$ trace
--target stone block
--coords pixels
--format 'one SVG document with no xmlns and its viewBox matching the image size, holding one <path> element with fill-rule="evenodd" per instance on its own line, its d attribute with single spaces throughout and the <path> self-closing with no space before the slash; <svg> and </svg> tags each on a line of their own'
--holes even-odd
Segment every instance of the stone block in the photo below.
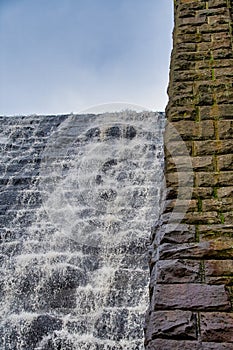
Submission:
<svg viewBox="0 0 233 350">
<path fill-rule="evenodd" d="M 231 225 L 227 225 L 224 223 L 225 224 L 203 225 L 198 225 L 198 231 L 202 241 L 215 239 L 219 237 L 230 236 L 232 232 L 233 228 L 233 226 Z"/>
<path fill-rule="evenodd" d="M 162 284 L 193 283 L 197 283 L 201 282 L 200 265 L 200 261 L 173 259 L 175 260 L 161 260 L 157 263 L 152 272 L 151 277 L 151 282 L 153 286 L 153 281 Z M 154 275 L 154 280 L 153 278 Z"/>
<path fill-rule="evenodd" d="M 179 44 L 179 42 L 190 43 L 209 42 L 211 42 L 211 35 L 209 34 L 202 34 L 196 33 L 194 34 L 189 34 L 177 35 L 177 37 L 176 39 Z M 187 11 L 187 8 L 186 9 Z"/>
<path fill-rule="evenodd" d="M 201 348 L 199 343 L 195 341 L 176 340 L 162 339 L 156 339 L 149 342 L 150 343 L 146 346 L 146 350 L 188 350 L 192 349 L 193 350 L 199 350 L 203 349 Z M 224 350 L 228 350 L 226 347 Z M 217 348 L 212 348 L 215 349 L 217 350 Z M 229 350 L 231 350 L 230 347 Z"/>
<path fill-rule="evenodd" d="M 227 154 L 229 155 L 225 155 L 217 156 L 217 164 L 218 168 L 220 171 L 229 170 L 233 170 L 233 154 Z"/>
<path fill-rule="evenodd" d="M 225 0 L 209 0 L 208 3 L 208 7 L 209 9 L 214 8 L 226 7 L 227 3 L 227 1 Z"/>
<path fill-rule="evenodd" d="M 199 243 L 191 243 L 177 244 L 165 243 L 160 245 L 159 250 L 159 255 L 161 260 L 180 259 L 197 259 L 204 258 L 209 259 L 209 258 L 213 259 L 215 258 L 222 259 L 220 258 L 226 259 L 231 258 L 233 253 L 233 238 L 225 237 L 221 238 L 211 239 L 208 241 L 203 240 Z"/>
<path fill-rule="evenodd" d="M 220 23 L 214 22 L 212 19 L 212 24 L 210 25 L 205 23 L 201 25 L 200 26 L 199 31 L 200 29 L 200 33 L 206 34 L 207 33 L 226 32 L 229 32 L 229 25 L 228 23 L 224 23 L 220 25 L 218 24 Z"/>
<path fill-rule="evenodd" d="M 231 313 L 219 312 L 212 312 L 208 313 L 201 313 L 200 315 L 201 341 L 208 342 L 226 342 L 233 343 L 233 314 Z"/>
<path fill-rule="evenodd" d="M 232 198 L 233 194 L 233 186 L 228 186 L 230 187 L 217 188 L 217 194 L 218 198 Z"/>
<path fill-rule="evenodd" d="M 214 122 L 210 120 L 205 120 L 207 121 L 202 121 L 198 123 L 193 121 L 180 121 L 174 122 L 171 124 L 182 138 L 183 140 L 206 139 L 213 139 L 215 135 L 214 126 Z M 170 134 L 169 132 L 170 140 L 174 140 L 178 138 L 178 137 L 177 133 L 172 133 L 169 128 Z"/>
<path fill-rule="evenodd" d="M 216 199 L 207 199 L 202 201 L 202 210 L 203 212 L 218 211 L 224 212 L 229 211 L 233 211 L 233 202 L 231 198 L 223 198 L 221 201 Z"/>
<path fill-rule="evenodd" d="M 169 114 L 170 118 L 170 120 L 174 121 L 179 120 L 183 120 L 181 121 L 188 120 L 195 120 L 196 118 L 197 112 L 195 107 L 189 106 L 183 106 L 179 107 L 179 106 L 174 107 L 174 106 L 167 109 L 167 114 Z"/>
<path fill-rule="evenodd" d="M 170 187 L 170 186 L 173 187 L 179 186 L 180 187 L 184 186 L 185 187 L 191 187 L 193 184 L 193 173 L 189 172 L 178 172 L 174 173 L 170 173 L 166 174 L 166 178 L 167 186 Z"/>
<path fill-rule="evenodd" d="M 225 225 L 233 225 L 233 212 L 225 212 L 227 213 L 222 213 L 224 219 L 223 220 Z"/>
<path fill-rule="evenodd" d="M 216 285 L 193 284 L 191 283 L 189 284 L 176 284 L 158 285 L 154 287 L 152 299 L 152 309 L 157 310 L 175 309 L 190 310 L 199 310 L 208 311 L 217 310 L 226 311 L 231 309 L 231 305 L 228 294 L 223 285 L 214 286 Z"/>
<path fill-rule="evenodd" d="M 194 341 L 177 340 L 161 339 L 156 339 L 152 341 L 146 346 L 146 350 L 191 350 L 189 349 L 196 350 L 233 350 L 233 344 L 231 343 L 224 343 L 204 342 L 202 343 Z"/>
<path fill-rule="evenodd" d="M 218 186 L 231 186 L 233 182 L 233 171 L 223 171 L 219 173 L 218 172 L 212 173 L 207 172 L 203 172 L 195 173 L 195 185 L 199 187 L 199 186 L 203 187 Z"/>
<path fill-rule="evenodd" d="M 196 171 L 214 171 L 214 164 L 213 157 L 211 156 L 203 156 L 201 157 L 193 157 L 192 160 L 193 169 Z"/>
<path fill-rule="evenodd" d="M 193 199 L 189 200 L 181 199 L 174 199 L 172 200 L 170 199 L 165 201 L 164 213 L 172 211 L 175 208 L 176 211 L 183 212 L 190 212 L 197 211 L 198 209 L 198 207 L 197 200 Z"/>
<path fill-rule="evenodd" d="M 229 16 L 220 14 L 215 14 L 217 15 L 208 16 L 208 24 L 211 26 L 221 26 L 225 24 L 229 24 Z"/>
<path fill-rule="evenodd" d="M 156 244 L 167 243 L 187 243 L 194 242 L 195 240 L 195 228 L 193 225 L 181 224 L 176 225 L 172 224 L 164 224 L 159 227 L 159 228 L 155 230 L 156 235 L 155 238 L 155 242 Z"/>
<path fill-rule="evenodd" d="M 220 172 L 219 177 L 217 183 L 218 185 L 223 186 L 231 186 L 233 182 L 233 171 L 227 171 L 225 172 Z M 232 143 L 233 145 L 233 142 Z"/>
<path fill-rule="evenodd" d="M 149 326 L 146 331 L 145 335 L 147 342 L 153 339 L 158 338 L 170 338 L 177 339 L 175 338 L 181 339 L 180 338 L 189 340 L 192 339 L 194 340 L 197 339 L 197 326 L 196 315 L 189 311 L 174 310 L 176 311 L 162 311 L 152 312 L 149 317 Z"/>
<path fill-rule="evenodd" d="M 218 212 L 214 212 L 210 211 L 211 212 L 200 212 L 186 213 L 184 218 L 183 221 L 184 222 L 188 224 L 200 225 L 201 224 L 220 224 L 221 222 L 221 217 L 220 217 Z"/>
<path fill-rule="evenodd" d="M 228 119 L 233 117 L 233 105 L 231 104 L 225 104 L 223 105 L 219 105 L 219 115 L 223 118 L 224 118 Z"/>
<path fill-rule="evenodd" d="M 196 17 L 180 18 L 178 24 L 179 28 L 180 27 L 184 26 L 189 25 L 189 27 L 199 26 L 207 23 L 207 16 L 203 16 L 199 17 Z"/>
<path fill-rule="evenodd" d="M 221 92 L 217 92 L 216 95 L 216 100 L 218 104 L 220 104 L 233 103 L 233 91 L 229 90 L 224 90 Z"/>
<path fill-rule="evenodd" d="M 212 72 L 210 68 L 206 68 L 198 71 L 194 70 L 174 71 L 173 76 L 174 81 L 179 82 L 199 81 L 204 81 L 209 80 L 211 81 L 212 76 Z M 182 51 L 183 54 L 188 54 L 188 51 L 187 53 Z M 193 97 L 191 94 L 190 98 L 193 99 Z M 193 55 L 193 53 L 190 53 L 190 55 Z M 208 46 L 208 42 L 206 45 Z M 184 105 L 184 104 L 185 103 L 181 104 Z"/>
<path fill-rule="evenodd" d="M 229 275 L 233 275 L 233 261 L 231 260 L 213 260 L 209 261 L 206 261 L 205 264 L 205 270 L 206 276 L 212 276 Z"/>
<path fill-rule="evenodd" d="M 189 161 L 190 161 L 190 157 L 184 156 L 176 156 L 174 157 L 167 157 L 166 162 L 166 171 L 171 172 L 169 171 L 174 171 L 178 168 L 180 170 L 187 170 L 190 168 Z M 210 171 L 210 172 L 214 171 L 214 161 L 213 156 L 203 156 L 201 157 L 192 157 L 191 159 L 192 163 L 192 167 L 194 171 Z"/>
<path fill-rule="evenodd" d="M 220 139 L 232 139 L 233 137 L 233 120 L 222 120 L 218 122 L 218 134 Z"/>
<path fill-rule="evenodd" d="M 192 150 L 192 142 L 190 141 L 170 141 L 169 138 L 169 134 L 168 137 L 165 133 L 165 148 L 168 150 L 166 145 L 169 145 L 169 151 L 172 155 L 173 156 L 183 155 L 187 155 L 187 153 L 191 154 Z M 168 143 L 169 141 L 169 144 Z"/>
<path fill-rule="evenodd" d="M 221 140 L 217 141 L 211 140 L 207 140 L 205 141 L 194 141 L 194 152 L 195 156 L 209 155 L 218 154 L 216 155 L 233 153 L 233 145 L 232 140 Z M 178 154 L 182 154 L 181 149 Z"/>
<path fill-rule="evenodd" d="M 200 346 L 200 350 L 233 350 L 233 344 L 231 343 L 225 343 L 211 342 L 202 342 Z"/>
<path fill-rule="evenodd" d="M 226 49 L 217 49 L 213 50 L 213 59 L 216 60 L 225 60 L 232 59 L 233 57 L 233 55 L 232 50 Z M 226 27 L 227 29 L 227 24 Z"/>
</svg>

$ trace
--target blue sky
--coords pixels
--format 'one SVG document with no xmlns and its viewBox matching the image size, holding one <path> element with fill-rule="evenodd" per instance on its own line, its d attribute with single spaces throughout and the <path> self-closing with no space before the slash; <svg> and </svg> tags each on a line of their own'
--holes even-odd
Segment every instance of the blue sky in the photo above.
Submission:
<svg viewBox="0 0 233 350">
<path fill-rule="evenodd" d="M 0 0 L 0 41 L 1 45 L 0 66 L 0 114 L 10 115 L 17 114 L 42 114 L 77 113 L 92 106 L 105 103 L 120 102 L 142 105 L 150 109 L 160 111 L 165 109 L 167 98 L 166 92 L 168 81 L 168 75 L 172 37 L 173 17 L 173 1 L 169 0 Z"/>
</svg>

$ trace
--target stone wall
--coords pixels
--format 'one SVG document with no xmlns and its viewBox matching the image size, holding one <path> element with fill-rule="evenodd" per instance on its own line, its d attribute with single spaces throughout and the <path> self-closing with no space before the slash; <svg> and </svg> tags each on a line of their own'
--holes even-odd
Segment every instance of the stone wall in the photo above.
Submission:
<svg viewBox="0 0 233 350">
<path fill-rule="evenodd" d="M 150 305 L 146 319 L 145 342 L 147 350 L 190 349 L 216 350 L 233 349 L 233 207 L 232 199 L 233 189 L 233 120 L 233 96 L 232 81 L 233 77 L 232 20 L 233 2 L 228 0 L 195 1 L 191 0 L 174 0 L 175 24 L 173 36 L 174 44 L 171 61 L 169 93 L 169 101 L 166 111 L 168 122 L 165 138 L 166 152 L 166 180 L 167 184 L 166 205 L 157 226 L 152 232 L 150 265 L 151 271 L 150 294 Z M 172 126 L 176 128 L 183 140 L 179 139 Z"/>
</svg>

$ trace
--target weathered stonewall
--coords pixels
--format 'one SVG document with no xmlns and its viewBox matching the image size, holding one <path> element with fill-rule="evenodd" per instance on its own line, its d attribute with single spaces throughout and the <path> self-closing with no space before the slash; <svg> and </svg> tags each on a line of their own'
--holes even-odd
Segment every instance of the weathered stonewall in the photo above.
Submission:
<svg viewBox="0 0 233 350">
<path fill-rule="evenodd" d="M 233 350 L 233 199 L 233 91 L 232 87 L 233 75 L 232 23 L 233 15 L 233 2 L 229 0 L 174 0 L 175 16 L 175 25 L 173 35 L 174 44 L 171 58 L 170 81 L 168 90 L 169 100 L 166 111 L 169 124 L 174 126 L 185 143 L 168 126 L 165 135 L 166 159 L 166 173 L 167 191 L 164 210 L 157 226 L 152 231 L 150 267 L 151 274 L 150 289 L 150 305 L 147 314 L 145 332 L 145 345 L 147 350 L 168 350 L 172 349 L 183 350 Z M 187 174 L 190 170 L 188 163 L 191 159 L 193 173 L 193 181 L 187 181 Z M 175 206 L 176 214 L 171 220 L 171 214 Z M 184 144 L 188 150 L 185 155 Z M 192 192 L 191 201 L 189 197 Z"/>
</svg>

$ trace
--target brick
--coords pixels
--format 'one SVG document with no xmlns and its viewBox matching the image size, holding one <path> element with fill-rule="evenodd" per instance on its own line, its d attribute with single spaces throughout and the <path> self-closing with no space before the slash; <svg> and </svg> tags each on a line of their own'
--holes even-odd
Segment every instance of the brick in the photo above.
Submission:
<svg viewBox="0 0 233 350">
<path fill-rule="evenodd" d="M 219 211 L 224 212 L 229 211 L 233 211 L 233 202 L 231 198 L 225 198 L 221 200 L 213 199 L 206 199 L 202 201 L 202 210 L 203 212 L 208 211 Z"/>
<path fill-rule="evenodd" d="M 223 77 L 221 76 L 232 78 L 233 76 L 232 67 L 225 67 L 223 68 L 215 68 L 215 78 L 217 79 Z M 232 87 L 231 85 L 231 89 L 232 91 Z"/>
<path fill-rule="evenodd" d="M 171 199 L 165 201 L 165 204 L 164 213 L 171 211 L 175 208 L 179 211 L 191 212 L 199 210 L 198 209 L 198 204 L 197 200 L 193 199 L 189 200 L 181 199 L 177 198 L 179 199 L 175 199 L 171 200 Z"/>
<path fill-rule="evenodd" d="M 218 122 L 218 134 L 220 139 L 233 139 L 233 120 L 222 120 Z"/>
<path fill-rule="evenodd" d="M 221 223 L 221 218 L 218 212 L 214 212 L 213 211 L 209 212 L 194 212 L 190 213 L 188 212 L 186 213 L 182 222 L 186 222 L 188 224 L 192 224 L 196 225 L 201 224 L 217 224 Z"/>
<path fill-rule="evenodd" d="M 201 342 L 191 341 L 180 340 L 160 339 L 154 339 L 156 340 L 152 340 L 146 347 L 146 350 L 199 350 L 233 350 L 233 344 L 231 343 L 223 343 L 205 342 L 199 343 Z"/>
<path fill-rule="evenodd" d="M 209 5 L 208 8 L 201 10 L 198 11 L 199 16 L 203 16 L 201 15 L 207 16 L 224 15 L 225 17 L 229 19 L 228 17 L 229 13 L 227 8 L 225 7 L 221 7 L 209 8 Z"/>
<path fill-rule="evenodd" d="M 211 67 L 214 68 L 219 68 L 230 67 L 232 66 L 232 62 L 233 60 L 231 59 L 224 60 L 220 59 L 216 59 L 211 61 Z M 195 65 L 196 69 L 203 69 L 207 68 L 210 64 L 210 62 L 202 61 L 198 61 L 194 63 L 196 64 Z M 230 82 L 228 78 L 226 79 L 223 75 L 220 80 L 222 82 L 226 81 L 225 82 L 230 84 Z M 215 49 L 214 45 L 217 43 L 212 43 L 214 49 Z M 223 34 L 221 33 L 220 33 L 221 35 Z"/>
<path fill-rule="evenodd" d="M 193 173 L 191 172 L 177 172 L 175 173 L 167 173 L 166 175 L 166 179 L 167 187 L 171 187 L 170 186 L 174 188 L 175 187 L 192 187 L 193 185 Z"/>
<path fill-rule="evenodd" d="M 213 259 L 214 258 L 231 258 L 233 251 L 233 240 L 227 236 L 223 238 L 218 238 L 207 241 L 203 240 L 203 241 L 199 243 L 177 244 L 162 244 L 159 248 L 160 259 L 164 260 L 177 259 L 192 259 L 209 258 Z"/>
<path fill-rule="evenodd" d="M 174 310 L 176 311 L 162 311 L 152 312 L 149 317 L 149 326 L 146 331 L 146 339 L 149 341 L 155 338 L 164 338 L 162 337 L 170 338 L 174 338 L 180 337 L 188 340 L 193 339 L 197 339 L 196 320 L 196 315 L 189 311 Z"/>
<path fill-rule="evenodd" d="M 195 242 L 195 228 L 193 225 L 181 224 L 176 225 L 170 224 L 161 224 L 161 225 L 155 232 L 156 234 L 155 243 L 159 244 L 168 243 L 186 243 Z"/>
<path fill-rule="evenodd" d="M 209 155 L 218 154 L 216 155 L 224 154 L 233 153 L 233 145 L 232 140 L 221 140 L 217 141 L 211 140 L 208 140 L 204 141 L 194 141 L 193 145 L 194 147 L 194 152 L 195 156 Z M 182 153 L 180 149 L 180 154 L 182 154 Z"/>
<path fill-rule="evenodd" d="M 233 103 L 233 91 L 231 90 L 224 90 L 226 91 L 218 92 L 216 94 L 216 100 L 219 105 L 221 104 L 232 103 Z"/>
<path fill-rule="evenodd" d="M 201 241 L 212 240 L 218 238 L 218 237 L 221 238 L 225 236 L 230 236 L 232 232 L 233 228 L 233 226 L 224 224 L 220 223 L 222 224 L 201 225 L 198 225 L 198 229 Z"/>
<path fill-rule="evenodd" d="M 201 350 L 200 345 L 200 343 L 195 341 L 176 340 L 164 339 L 154 339 L 156 340 L 152 340 L 146 347 L 146 350 L 191 350 L 189 349 L 196 350 Z M 233 348 L 233 347 L 231 348 L 218 349 L 219 350 L 232 350 Z"/>
<path fill-rule="evenodd" d="M 233 117 L 233 104 L 226 104 L 224 105 L 220 105 L 219 108 L 219 114 L 222 118 L 226 118 L 228 119 Z"/>
<path fill-rule="evenodd" d="M 214 60 L 223 59 L 221 60 L 228 59 L 232 59 L 233 57 L 233 55 L 232 50 L 226 49 L 222 49 L 224 48 L 218 49 L 218 48 L 212 51 L 213 52 L 212 55 Z"/>
<path fill-rule="evenodd" d="M 185 156 L 181 156 L 179 157 L 167 157 L 166 162 L 166 171 L 170 172 L 171 171 L 175 171 L 177 167 L 180 171 L 183 170 L 188 170 L 190 167 L 189 163 L 190 161 L 190 157 Z M 204 156 L 202 157 L 192 157 L 191 159 L 192 163 L 192 167 L 194 171 L 214 171 L 214 161 L 212 156 Z"/>
<path fill-rule="evenodd" d="M 195 186 L 200 187 L 222 186 L 231 186 L 233 182 L 233 171 L 224 171 L 219 173 L 217 171 L 216 173 L 202 172 L 195 173 Z M 176 183 L 178 176 L 173 176 L 172 178 L 172 174 L 167 174 L 169 175 L 169 179 L 168 184 Z M 185 182 L 181 182 L 181 184 L 184 183 L 185 185 Z M 182 180 L 182 175 L 180 177 Z"/>
<path fill-rule="evenodd" d="M 216 21 L 216 23 L 212 21 L 211 26 L 208 22 L 208 24 L 204 24 L 200 25 L 200 29 L 199 27 L 200 33 L 208 33 L 225 32 L 229 32 L 229 22 L 228 24 L 226 20 L 226 23 L 219 25 Z"/>
<path fill-rule="evenodd" d="M 208 0 L 208 7 L 209 9 L 213 8 L 226 7 L 227 5 L 227 0 Z"/>
<path fill-rule="evenodd" d="M 215 277 L 217 277 L 225 275 L 233 276 L 233 260 L 210 260 L 205 262 L 205 273 L 206 277 L 210 276 Z"/>
<path fill-rule="evenodd" d="M 172 199 L 177 198 L 178 192 L 179 194 L 179 198 L 186 199 L 190 199 L 190 194 L 193 199 L 204 198 L 212 198 L 214 194 L 213 192 L 214 192 L 212 187 L 196 187 L 192 188 L 192 186 L 188 187 L 183 186 L 185 187 L 175 188 L 169 188 L 167 194 L 167 198 Z"/>
<path fill-rule="evenodd" d="M 228 171 L 224 172 L 220 172 L 218 181 L 218 185 L 223 186 L 231 186 L 233 182 L 233 171 Z"/>
<path fill-rule="evenodd" d="M 191 121 L 181 121 L 173 122 L 172 125 L 180 136 L 181 136 L 183 140 L 188 140 L 193 139 L 191 140 L 213 139 L 215 135 L 214 124 L 214 122 L 210 120 L 206 120 L 206 121 L 197 122 Z M 172 134 L 172 131 L 169 136 L 171 140 L 175 140 L 177 138 L 177 134 Z"/>
<path fill-rule="evenodd" d="M 182 260 L 175 259 L 173 260 L 163 260 L 159 261 L 152 272 L 151 278 L 151 282 L 153 285 L 153 275 L 154 277 L 154 284 L 158 283 L 160 284 L 195 283 L 201 282 L 200 263 L 199 261 L 189 260 Z"/>
<path fill-rule="evenodd" d="M 192 43 L 207 42 L 211 42 L 211 34 L 202 34 L 197 33 L 193 34 L 189 34 L 177 35 L 177 39 L 176 37 L 177 43 L 183 42 L 184 43 Z"/>
<path fill-rule="evenodd" d="M 220 15 L 211 15 L 213 16 L 208 16 L 208 24 L 211 26 L 215 26 L 215 29 L 217 26 L 221 26 L 226 24 L 229 25 L 229 18 L 228 16 Z"/>
<path fill-rule="evenodd" d="M 188 4 L 188 8 L 191 10 L 201 10 L 206 8 L 206 4 L 205 1 L 197 1 L 199 2 L 192 0 L 181 0 L 180 2 L 179 11 L 181 12 L 185 10 L 186 8 L 187 10 L 187 2 Z"/>
<path fill-rule="evenodd" d="M 219 170 L 222 171 L 227 170 L 225 171 L 229 170 L 233 170 L 233 154 L 229 154 L 225 155 L 217 156 L 217 165 Z"/>
<path fill-rule="evenodd" d="M 224 287 L 225 286 L 219 286 L 199 284 L 176 284 L 158 285 L 154 287 L 153 295 L 152 300 L 152 308 L 155 310 L 177 309 L 190 310 L 203 310 L 207 311 L 216 310 L 220 310 L 225 311 L 230 310 L 231 306 L 229 299 L 229 296 Z"/>
<path fill-rule="evenodd" d="M 209 313 L 201 313 L 200 316 L 201 339 L 201 340 L 205 342 L 211 341 L 214 342 L 228 342 L 233 343 L 233 316 L 232 312 L 231 314 L 223 312 L 213 312 Z"/>
<path fill-rule="evenodd" d="M 217 194 L 218 198 L 232 198 L 233 196 L 233 186 L 228 186 L 230 187 L 218 188 L 217 190 Z"/>
<path fill-rule="evenodd" d="M 216 186 L 218 183 L 219 177 L 219 173 L 200 172 L 195 174 L 195 186 L 200 187 L 207 187 Z"/>
<path fill-rule="evenodd" d="M 179 82 L 196 81 L 211 80 L 212 78 L 212 72 L 210 68 L 206 68 L 198 71 L 194 70 L 174 71 L 173 76 L 173 78 L 175 82 Z M 190 96 L 191 99 L 194 96 Z M 182 53 L 184 54 L 183 50 Z M 192 55 L 194 54 L 189 54 Z"/>
<path fill-rule="evenodd" d="M 174 120 L 183 120 L 181 121 L 188 120 L 195 120 L 196 118 L 197 112 L 195 107 L 185 106 L 181 106 L 179 107 L 172 107 L 168 109 L 167 110 L 167 114 L 169 114 L 169 120 L 173 121 Z M 184 84 L 186 84 L 185 82 Z"/>
<path fill-rule="evenodd" d="M 204 24 L 207 23 L 207 16 L 200 16 L 202 17 L 197 17 L 181 18 L 179 19 L 178 26 L 180 27 L 184 26 L 188 24 L 189 26 L 190 27 L 199 26 Z"/>
<path fill-rule="evenodd" d="M 169 153 L 173 156 L 184 155 L 191 154 L 192 150 L 192 142 L 190 141 L 170 141 L 169 139 L 169 135 L 165 134 L 165 147 Z"/>
<path fill-rule="evenodd" d="M 224 219 L 224 224 L 227 225 L 233 225 L 233 212 L 225 212 L 227 213 L 222 213 L 222 215 Z"/>
</svg>

